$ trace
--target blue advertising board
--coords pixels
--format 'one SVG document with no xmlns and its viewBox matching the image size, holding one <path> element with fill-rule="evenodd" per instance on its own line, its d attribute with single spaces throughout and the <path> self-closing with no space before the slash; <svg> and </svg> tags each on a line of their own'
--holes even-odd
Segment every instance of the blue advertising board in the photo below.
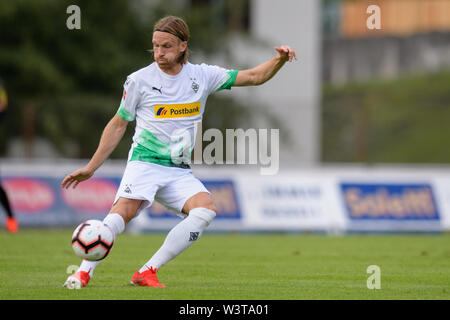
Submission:
<svg viewBox="0 0 450 320">
<path fill-rule="evenodd" d="M 61 179 L 39 175 L 29 175 L 25 176 L 2 176 L 2 184 L 8 195 L 13 210 L 21 226 L 73 226 L 86 220 L 91 219 L 103 220 L 110 210 L 120 183 L 120 176 L 94 177 L 79 184 L 76 189 L 71 188 L 67 189 L 61 188 Z M 218 210 L 216 220 L 237 221 L 241 219 L 241 211 L 233 180 L 204 180 L 204 185 L 211 193 L 214 203 Z M 145 211 L 150 219 L 159 220 L 178 218 L 175 214 L 155 201 L 152 206 Z"/>
<path fill-rule="evenodd" d="M 93 178 L 78 185 L 76 189 L 70 188 L 65 190 L 61 186 L 61 179 L 50 177 L 31 175 L 26 176 L 6 176 L 2 178 L 2 185 L 7 193 L 13 210 L 19 222 L 23 226 L 72 226 L 85 220 L 90 219 L 97 219 L 102 220 L 109 211 L 114 200 L 115 194 L 120 183 L 120 179 L 115 177 Z"/>
<path fill-rule="evenodd" d="M 435 196 L 431 184 L 425 183 L 403 183 L 399 184 L 391 183 L 351 183 L 345 182 L 340 184 L 340 188 L 346 214 L 350 222 L 350 229 L 360 228 L 364 225 L 366 230 L 374 226 L 374 229 L 388 229 L 395 226 L 396 229 L 418 229 L 435 229 L 440 227 L 440 215 Z"/>
<path fill-rule="evenodd" d="M 427 184 L 363 184 L 341 183 L 341 189 L 348 215 L 350 219 L 366 219 L 421 220 L 439 220 L 439 213 L 431 185 Z"/>
</svg>

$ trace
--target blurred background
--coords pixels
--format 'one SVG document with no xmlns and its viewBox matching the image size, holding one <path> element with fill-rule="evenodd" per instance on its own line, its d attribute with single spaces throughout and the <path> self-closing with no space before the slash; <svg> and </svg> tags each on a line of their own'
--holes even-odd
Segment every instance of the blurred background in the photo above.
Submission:
<svg viewBox="0 0 450 320">
<path fill-rule="evenodd" d="M 129 126 L 126 135 L 98 175 L 99 179 L 72 193 L 63 193 L 58 186 L 64 175 L 86 163 L 95 151 L 103 128 L 117 110 L 126 76 L 152 62 L 150 50 L 153 23 L 165 15 L 179 15 L 188 22 L 191 32 L 191 62 L 215 64 L 231 69 L 251 68 L 270 59 L 275 53 L 273 46 L 288 44 L 297 51 L 298 61 L 286 65 L 274 79 L 260 87 L 238 88 L 210 96 L 203 122 L 203 130 L 210 128 L 276 128 L 280 130 L 280 169 L 278 175 L 263 177 L 250 165 L 198 166 L 194 169 L 214 193 L 222 213 L 216 225 L 218 229 L 235 230 L 239 229 L 344 231 L 399 230 L 448 230 L 450 223 L 450 157 L 448 121 L 450 117 L 450 0 L 285 0 L 277 2 L 266 0 L 142 0 L 120 1 L 2 0 L 0 4 L 0 75 L 9 101 L 0 122 L 0 177 L 22 226 L 75 226 L 76 222 L 93 217 L 102 218 L 108 211 L 123 170 L 133 134 L 133 125 Z M 165 229 L 174 223 L 171 215 L 156 205 L 136 221 L 136 230 Z M 80 29 L 68 29 L 67 24 L 72 14 L 66 10 L 71 4 L 80 7 Z M 379 7 L 381 29 L 368 29 L 367 22 L 373 14 L 366 11 L 371 4 Z"/>
</svg>

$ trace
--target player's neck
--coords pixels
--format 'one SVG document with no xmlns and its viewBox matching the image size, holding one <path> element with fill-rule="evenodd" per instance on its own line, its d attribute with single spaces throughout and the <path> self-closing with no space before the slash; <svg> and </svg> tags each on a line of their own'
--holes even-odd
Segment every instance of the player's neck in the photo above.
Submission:
<svg viewBox="0 0 450 320">
<path fill-rule="evenodd" d="M 165 73 L 169 75 L 174 76 L 180 73 L 183 68 L 183 64 L 178 63 L 171 66 L 162 66 L 158 64 L 159 68 Z"/>
</svg>

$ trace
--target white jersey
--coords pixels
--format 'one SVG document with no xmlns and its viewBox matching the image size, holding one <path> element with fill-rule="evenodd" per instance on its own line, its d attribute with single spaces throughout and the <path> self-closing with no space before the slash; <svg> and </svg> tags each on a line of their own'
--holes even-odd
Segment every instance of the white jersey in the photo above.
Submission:
<svg viewBox="0 0 450 320">
<path fill-rule="evenodd" d="M 190 63 L 184 64 L 182 70 L 175 76 L 169 75 L 163 72 L 156 63 L 152 64 L 135 72 L 128 76 L 124 86 L 123 96 L 117 114 L 125 120 L 130 121 L 136 120 L 136 128 L 131 149 L 129 153 L 128 161 L 138 161 L 149 162 L 161 165 L 188 168 L 195 140 L 196 123 L 201 121 L 205 110 L 207 97 L 212 93 L 225 89 L 230 89 L 235 81 L 238 71 L 204 64 L 196 65 Z"/>
</svg>

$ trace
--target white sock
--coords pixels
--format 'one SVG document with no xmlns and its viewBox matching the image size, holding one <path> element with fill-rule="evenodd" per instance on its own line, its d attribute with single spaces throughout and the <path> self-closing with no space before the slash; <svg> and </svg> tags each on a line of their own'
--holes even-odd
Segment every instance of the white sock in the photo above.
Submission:
<svg viewBox="0 0 450 320">
<path fill-rule="evenodd" d="M 217 214 L 213 211 L 205 208 L 195 208 L 190 211 L 188 216 L 171 230 L 168 234 L 163 244 L 157 252 L 153 256 L 138 272 L 142 272 L 151 268 L 158 269 L 185 250 L 202 235 L 203 232 Z"/>
<path fill-rule="evenodd" d="M 114 213 L 110 213 L 112 214 L 109 214 L 104 218 L 103 223 L 104 223 L 109 226 L 113 233 L 114 239 L 121 233 L 124 231 L 125 227 L 125 222 L 120 214 Z M 93 274 L 93 271 L 102 260 L 97 261 L 93 261 L 83 260 L 78 270 L 78 271 L 82 271 L 89 272 L 89 273 L 92 278 Z"/>
</svg>

